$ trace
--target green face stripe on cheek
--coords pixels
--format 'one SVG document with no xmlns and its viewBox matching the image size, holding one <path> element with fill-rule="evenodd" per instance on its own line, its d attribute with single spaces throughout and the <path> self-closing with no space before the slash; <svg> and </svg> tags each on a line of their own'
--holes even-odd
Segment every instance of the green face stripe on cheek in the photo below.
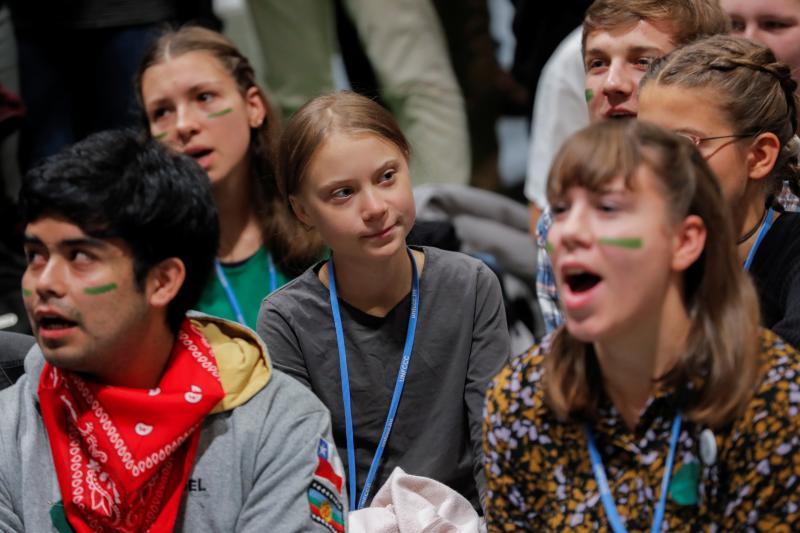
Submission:
<svg viewBox="0 0 800 533">
<path fill-rule="evenodd" d="M 163 139 L 167 136 L 167 132 L 163 132 L 153 137 L 155 141 L 156 140 L 159 141 Z"/>
<path fill-rule="evenodd" d="M 585 98 L 586 102 L 589 102 L 594 98 L 594 94 L 592 89 L 585 89 Z"/>
<path fill-rule="evenodd" d="M 25 288 L 22 288 L 22 293 L 24 297 L 27 297 L 32 296 L 33 292 Z"/>
<path fill-rule="evenodd" d="M 602 238 L 597 241 L 601 244 L 611 246 L 615 246 L 630 249 L 636 249 L 641 248 L 642 242 L 640 238 Z"/>
<path fill-rule="evenodd" d="M 84 289 L 84 293 L 90 295 L 98 295 L 106 293 L 111 291 L 117 289 L 117 283 L 109 283 L 109 284 L 93 287 L 89 287 Z"/>
<path fill-rule="evenodd" d="M 554 250 L 554 246 L 551 242 L 547 241 L 545 244 L 545 249 L 548 254 L 551 254 Z"/>
<path fill-rule="evenodd" d="M 227 108 L 213 113 L 208 114 L 208 118 L 216 118 L 230 113 L 234 110 L 231 108 Z"/>
</svg>

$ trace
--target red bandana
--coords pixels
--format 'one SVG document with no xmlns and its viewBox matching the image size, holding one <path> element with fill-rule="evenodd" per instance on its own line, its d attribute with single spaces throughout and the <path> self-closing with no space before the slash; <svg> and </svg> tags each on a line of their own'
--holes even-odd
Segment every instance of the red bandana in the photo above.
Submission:
<svg viewBox="0 0 800 533">
<path fill-rule="evenodd" d="M 108 386 L 88 382 L 73 373 L 60 370 L 46 363 L 42 372 L 38 392 L 42 415 L 49 439 L 66 515 L 72 528 L 78 532 L 163 532 L 172 531 L 185 484 L 192 466 L 200 435 L 197 429 L 205 417 L 224 396 L 215 360 L 208 341 L 189 321 L 185 319 L 158 387 L 148 390 Z"/>
</svg>

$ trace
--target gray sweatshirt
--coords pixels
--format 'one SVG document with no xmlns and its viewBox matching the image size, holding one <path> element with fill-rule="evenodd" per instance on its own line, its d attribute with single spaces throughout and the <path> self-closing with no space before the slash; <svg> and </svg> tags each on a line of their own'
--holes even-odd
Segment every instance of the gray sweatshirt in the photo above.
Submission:
<svg viewBox="0 0 800 533">
<path fill-rule="evenodd" d="M 270 379 L 264 387 L 245 403 L 230 410 L 208 416 L 203 425 L 194 465 L 184 492 L 175 531 L 198 532 L 323 532 L 330 531 L 326 525 L 313 521 L 309 504 L 309 489 L 313 481 L 335 492 L 335 486 L 315 475 L 321 438 L 330 444 L 330 461 L 342 472 L 331 434 L 329 413 L 313 394 L 293 379 L 272 368 Z M 25 361 L 26 374 L 13 386 L 0 392 L 0 530 L 4 533 L 14 531 L 44 532 L 53 531 L 49 514 L 50 507 L 61 498 L 47 436 L 38 407 L 37 388 L 44 361 L 38 346 L 33 346 Z M 260 346 L 267 366 L 271 366 L 265 348 L 251 331 L 228 322 L 208 317 L 200 320 L 219 324 L 231 336 Z M 340 499 L 345 521 L 347 505 L 343 487 Z"/>
<path fill-rule="evenodd" d="M 374 495 L 398 465 L 409 474 L 432 478 L 452 488 L 470 500 L 477 509 L 485 484 L 481 445 L 484 397 L 488 383 L 506 362 L 511 350 L 500 285 L 496 275 L 483 263 L 466 255 L 424 246 L 425 264 L 420 276 L 419 321 L 403 394 L 370 496 Z M 347 446 L 337 343 L 332 317 L 328 290 L 316 275 L 321 263 L 267 297 L 262 305 L 257 330 L 269 348 L 276 366 L 314 391 L 332 413 L 334 437 L 345 462 Z M 384 317 L 370 316 L 340 299 L 351 394 L 357 485 L 360 494 L 382 432 L 395 384 L 407 332 L 411 301 L 410 294 Z"/>
</svg>

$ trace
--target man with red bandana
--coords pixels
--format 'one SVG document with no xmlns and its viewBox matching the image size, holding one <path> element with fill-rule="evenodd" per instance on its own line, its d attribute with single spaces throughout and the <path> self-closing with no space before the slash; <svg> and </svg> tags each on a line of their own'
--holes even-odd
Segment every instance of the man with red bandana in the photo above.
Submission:
<svg viewBox="0 0 800 533">
<path fill-rule="evenodd" d="M 25 221 L 25 250 L 28 264 L 22 282 L 22 294 L 37 342 L 25 359 L 25 374 L 14 386 L 0 392 L 0 531 L 153 532 L 182 531 L 343 531 L 346 517 L 341 466 L 332 441 L 328 411 L 309 391 L 272 368 L 267 351 L 253 331 L 225 320 L 190 313 L 210 275 L 218 244 L 218 221 L 207 177 L 194 162 L 126 132 L 100 132 L 47 160 L 28 174 L 21 195 Z"/>
</svg>

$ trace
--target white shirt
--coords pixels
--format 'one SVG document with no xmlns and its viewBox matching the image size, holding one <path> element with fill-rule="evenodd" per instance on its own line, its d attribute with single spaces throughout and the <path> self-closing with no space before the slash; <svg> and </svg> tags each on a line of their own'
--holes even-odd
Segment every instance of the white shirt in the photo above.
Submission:
<svg viewBox="0 0 800 533">
<path fill-rule="evenodd" d="M 527 175 L 524 190 L 526 198 L 541 207 L 547 206 L 546 183 L 552 161 L 564 141 L 573 133 L 589 124 L 588 110 L 585 99 L 585 73 L 581 49 L 582 27 L 577 27 L 562 41 L 544 66 L 538 83 L 533 113 Z"/>
</svg>

